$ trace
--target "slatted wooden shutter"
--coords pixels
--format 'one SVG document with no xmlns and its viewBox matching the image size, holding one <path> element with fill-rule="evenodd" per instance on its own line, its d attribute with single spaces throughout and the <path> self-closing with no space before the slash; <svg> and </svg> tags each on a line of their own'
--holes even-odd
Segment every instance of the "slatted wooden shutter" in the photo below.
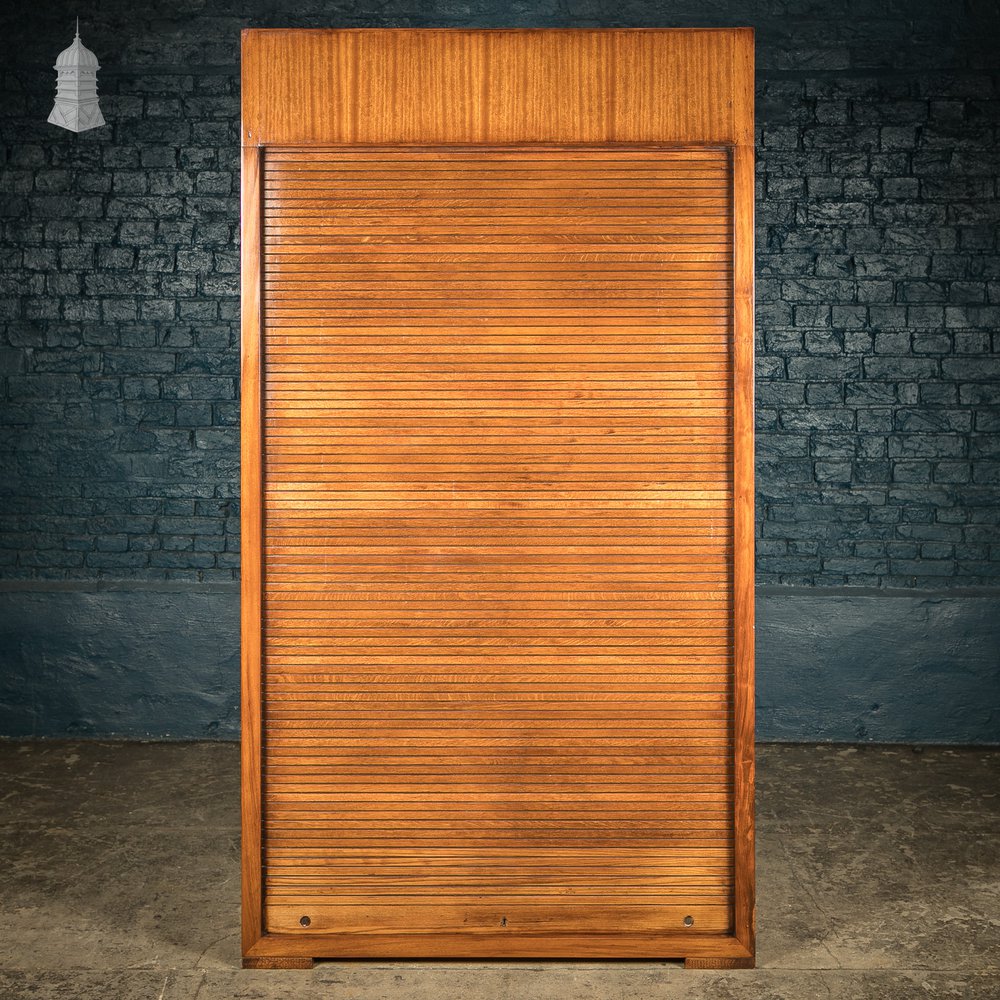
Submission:
<svg viewBox="0 0 1000 1000">
<path fill-rule="evenodd" d="M 748 964 L 753 958 L 748 527 L 749 347 L 746 230 L 746 154 L 732 143 L 506 145 L 466 143 L 371 148 L 340 142 L 269 142 L 264 134 L 245 162 L 245 310 L 250 309 L 244 388 L 245 433 L 245 950 L 249 964 L 284 964 L 337 955 L 583 955 L 683 957 L 696 964 Z M 509 32 L 524 44 L 634 33 Z M 319 35 L 444 35 L 453 33 L 295 33 L 308 48 Z"/>
</svg>

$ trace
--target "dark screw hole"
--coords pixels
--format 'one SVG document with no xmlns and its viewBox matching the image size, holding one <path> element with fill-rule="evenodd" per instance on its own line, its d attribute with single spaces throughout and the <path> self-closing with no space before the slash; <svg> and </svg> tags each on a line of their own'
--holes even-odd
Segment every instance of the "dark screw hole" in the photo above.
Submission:
<svg viewBox="0 0 1000 1000">
<path fill-rule="evenodd" d="M 306 927 L 310 925 L 311 921 L 308 916 L 302 916 L 299 922 L 301 926 Z"/>
<path fill-rule="evenodd" d="M 507 919 L 504 915 L 501 920 L 500 925 L 503 927 L 507 926 Z"/>
<path fill-rule="evenodd" d="M 688 927 L 693 926 L 694 920 L 692 916 L 688 915 L 683 920 L 684 926 Z"/>
</svg>

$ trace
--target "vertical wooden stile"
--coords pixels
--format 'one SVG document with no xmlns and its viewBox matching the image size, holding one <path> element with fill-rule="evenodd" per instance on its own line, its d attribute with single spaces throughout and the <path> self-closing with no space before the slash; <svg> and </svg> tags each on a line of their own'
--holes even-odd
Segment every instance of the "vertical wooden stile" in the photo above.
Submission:
<svg viewBox="0 0 1000 1000">
<path fill-rule="evenodd" d="M 754 169 L 752 137 L 733 149 L 734 217 L 734 450 L 734 627 L 734 768 L 736 793 L 734 801 L 735 874 L 734 925 L 738 939 L 753 954 L 755 950 L 754 753 L 754 649 L 754 347 Z M 752 63 L 746 74 L 753 81 Z"/>
<path fill-rule="evenodd" d="M 242 937 L 244 953 L 262 936 L 261 867 L 261 644 L 262 548 L 263 541 L 262 516 L 261 325 L 260 296 L 261 270 L 261 205 L 260 148 L 243 146 L 241 168 L 241 543 L 241 725 L 242 813 Z"/>
<path fill-rule="evenodd" d="M 243 52 L 243 962 L 254 967 L 302 967 L 318 957 L 675 957 L 700 968 L 752 966 L 754 950 L 753 779 L 753 34 L 736 31 L 246 31 Z"/>
</svg>

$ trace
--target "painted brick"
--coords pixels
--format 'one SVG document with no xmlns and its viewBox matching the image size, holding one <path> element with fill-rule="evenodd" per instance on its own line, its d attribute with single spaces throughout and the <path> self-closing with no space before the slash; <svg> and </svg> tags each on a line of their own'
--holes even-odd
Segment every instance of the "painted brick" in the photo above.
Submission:
<svg viewBox="0 0 1000 1000">
<path fill-rule="evenodd" d="M 747 23 L 758 28 L 758 465 L 759 581 L 804 586 L 926 587 L 996 585 L 1000 416 L 996 330 L 1000 328 L 995 63 L 976 56 L 982 34 L 973 5 L 948 4 L 944 45 L 939 5 L 927 0 L 897 8 L 846 0 L 804 5 L 723 0 L 711 8 L 684 0 L 669 9 L 670 24 Z M 160 12 L 153 28 L 134 4 L 108 0 L 93 15 L 86 41 L 110 66 L 125 39 L 143 36 L 145 45 L 100 81 L 108 128 L 73 137 L 36 120 L 52 96 L 51 60 L 76 12 L 65 0 L 55 0 L 43 22 L 12 26 L 14 65 L 2 78 L 5 119 L 0 178 L 0 426 L 12 432 L 18 459 L 3 476 L 5 511 L 25 520 L 0 522 L 1 572 L 14 578 L 224 580 L 238 576 L 238 93 L 238 30 L 250 24 L 287 24 L 261 0 L 249 0 L 235 17 L 186 4 Z M 344 25 L 564 25 L 554 5 L 501 9 L 495 0 L 476 0 L 443 12 L 409 0 L 391 0 L 376 11 L 348 11 Z M 589 3 L 573 14 L 591 24 L 665 24 L 662 4 L 641 0 L 617 11 Z M 296 25 L 326 27 L 330 11 L 313 5 L 295 13 Z"/>
</svg>

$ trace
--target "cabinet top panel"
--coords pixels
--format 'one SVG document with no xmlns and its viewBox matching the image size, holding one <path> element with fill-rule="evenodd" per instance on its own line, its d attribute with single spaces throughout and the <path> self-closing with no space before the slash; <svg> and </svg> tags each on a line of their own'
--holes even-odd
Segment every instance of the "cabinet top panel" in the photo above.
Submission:
<svg viewBox="0 0 1000 1000">
<path fill-rule="evenodd" d="M 242 43 L 242 141 L 244 145 L 511 144 L 581 144 L 650 143 L 730 146 L 753 144 L 753 31 L 748 28 L 732 29 L 490 30 L 443 29 L 245 30 Z"/>
</svg>

